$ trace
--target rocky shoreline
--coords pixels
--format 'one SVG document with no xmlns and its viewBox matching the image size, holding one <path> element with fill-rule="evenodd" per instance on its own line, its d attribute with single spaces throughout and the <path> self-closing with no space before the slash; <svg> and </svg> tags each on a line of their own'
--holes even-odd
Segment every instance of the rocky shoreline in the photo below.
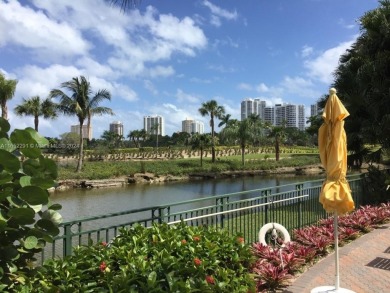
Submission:
<svg viewBox="0 0 390 293">
<path fill-rule="evenodd" d="M 178 176 L 168 175 L 160 176 L 150 173 L 137 173 L 133 175 L 120 178 L 97 180 L 89 180 L 85 179 L 73 180 L 62 180 L 58 181 L 58 186 L 51 190 L 66 190 L 74 188 L 88 188 L 86 189 L 97 188 L 121 187 L 133 184 L 150 184 L 177 181 L 184 181 L 226 178 L 233 178 L 245 176 L 251 176 L 275 174 L 306 175 L 310 175 L 321 174 L 325 172 L 324 168 L 319 164 L 317 165 L 313 165 L 301 167 L 285 167 L 272 170 L 253 170 L 216 172 L 195 173 L 185 176 Z"/>
</svg>

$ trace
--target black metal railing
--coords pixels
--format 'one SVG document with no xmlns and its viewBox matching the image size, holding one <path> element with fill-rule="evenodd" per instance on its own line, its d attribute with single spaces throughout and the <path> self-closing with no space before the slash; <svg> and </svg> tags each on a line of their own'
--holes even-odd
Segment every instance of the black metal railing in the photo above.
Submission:
<svg viewBox="0 0 390 293">
<path fill-rule="evenodd" d="M 49 243 L 39 258 L 42 262 L 48 258 L 61 257 L 72 254 L 72 246 L 85 245 L 92 242 L 108 242 L 118 234 L 120 228 L 129 226 L 138 223 L 146 227 L 156 223 L 166 222 L 172 224 L 184 221 L 190 225 L 212 225 L 216 227 L 226 229 L 233 234 L 240 233 L 248 243 L 258 241 L 258 232 L 263 225 L 270 222 L 276 222 L 286 227 L 288 231 L 308 225 L 314 224 L 327 215 L 318 200 L 323 180 L 314 180 L 300 183 L 277 186 L 269 188 L 251 190 L 196 199 L 164 205 L 114 213 L 65 222 L 60 225 L 60 234 L 55 238 L 53 243 Z M 350 185 L 356 208 L 362 204 L 363 194 L 363 174 L 347 176 Z"/>
</svg>

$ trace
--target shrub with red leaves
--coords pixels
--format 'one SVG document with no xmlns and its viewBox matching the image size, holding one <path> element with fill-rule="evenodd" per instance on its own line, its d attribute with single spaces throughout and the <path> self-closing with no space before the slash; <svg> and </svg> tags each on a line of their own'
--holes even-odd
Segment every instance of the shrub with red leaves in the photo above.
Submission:
<svg viewBox="0 0 390 293">
<path fill-rule="evenodd" d="M 257 287 L 260 292 L 266 289 L 270 291 L 280 289 L 286 286 L 288 282 L 292 277 L 288 272 L 288 270 L 273 266 L 273 265 L 268 263 L 266 264 L 262 264 L 253 268 L 253 273 L 257 274 Z"/>
</svg>

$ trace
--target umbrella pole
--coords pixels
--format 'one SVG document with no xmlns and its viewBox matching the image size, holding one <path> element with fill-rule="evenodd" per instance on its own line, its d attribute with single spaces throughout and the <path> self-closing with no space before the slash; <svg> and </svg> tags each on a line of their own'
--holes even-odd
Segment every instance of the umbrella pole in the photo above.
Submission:
<svg viewBox="0 0 390 293">
<path fill-rule="evenodd" d="M 340 285 L 339 264 L 339 260 L 338 241 L 338 215 L 336 211 L 334 214 L 334 238 L 335 260 L 336 270 L 335 281 L 335 285 L 336 293 L 339 289 Z"/>
<path fill-rule="evenodd" d="M 334 214 L 334 235 L 335 257 L 335 286 L 321 286 L 313 288 L 310 292 L 313 293 L 356 293 L 353 291 L 348 289 L 342 288 L 340 288 L 340 284 L 339 263 L 339 257 L 338 236 L 338 215 L 336 211 Z"/>
</svg>

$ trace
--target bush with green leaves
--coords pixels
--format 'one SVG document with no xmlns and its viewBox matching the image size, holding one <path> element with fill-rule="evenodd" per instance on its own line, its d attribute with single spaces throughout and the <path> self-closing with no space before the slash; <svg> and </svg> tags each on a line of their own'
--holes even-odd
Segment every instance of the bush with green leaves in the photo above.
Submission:
<svg viewBox="0 0 390 293">
<path fill-rule="evenodd" d="M 198 227 L 189 226 L 184 223 L 170 226 L 166 224 L 155 224 L 149 228 L 138 225 L 133 226 L 128 229 L 121 229 L 119 235 L 108 244 L 103 242 L 94 245 L 77 247 L 72 255 L 61 259 L 49 260 L 40 269 L 35 279 L 31 279 L 29 284 L 19 287 L 20 291 L 31 292 L 170 292 L 255 292 L 255 284 L 253 276 L 249 272 L 253 257 L 250 248 L 241 236 L 231 236 L 226 231 L 204 226 Z"/>
<path fill-rule="evenodd" d="M 23 130 L 15 129 L 9 135 L 10 125 L 7 120 L 0 118 L 0 290 L 13 290 L 13 286 L 19 283 L 23 283 L 35 273 L 34 255 L 42 250 L 46 243 L 51 241 L 59 232 L 58 225 L 62 220 L 61 215 L 56 211 L 62 207 L 58 204 L 50 205 L 49 196 L 47 189 L 54 186 L 57 175 L 57 167 L 54 161 L 43 157 L 41 153 L 41 147 L 48 144 L 48 140 L 41 136 L 33 128 L 27 128 Z"/>
</svg>

